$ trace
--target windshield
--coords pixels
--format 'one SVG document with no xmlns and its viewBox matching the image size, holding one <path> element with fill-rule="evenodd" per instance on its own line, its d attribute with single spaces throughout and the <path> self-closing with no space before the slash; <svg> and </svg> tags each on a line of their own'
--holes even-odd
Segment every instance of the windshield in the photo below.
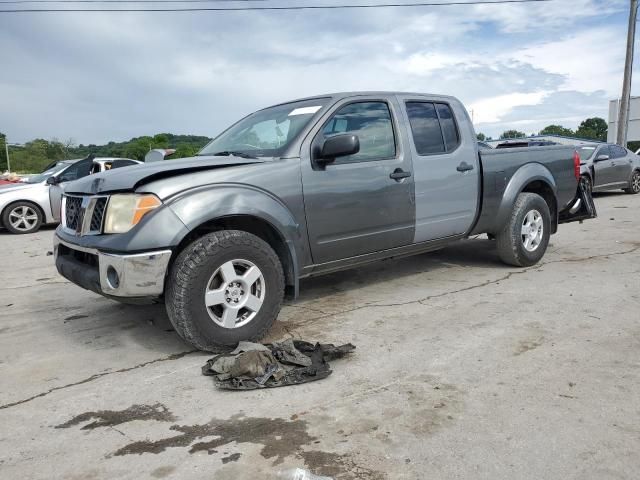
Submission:
<svg viewBox="0 0 640 480">
<path fill-rule="evenodd" d="M 584 161 L 588 160 L 593 154 L 596 148 L 597 147 L 591 146 L 587 147 L 581 147 L 578 149 L 578 153 L 581 160 Z"/>
<path fill-rule="evenodd" d="M 245 155 L 255 157 L 277 157 L 281 155 L 316 113 L 328 102 L 329 98 L 322 98 L 289 103 L 268 108 L 256 112 L 241 120 L 213 140 L 200 151 L 198 155 L 229 154 Z"/>
<path fill-rule="evenodd" d="M 68 163 L 59 163 L 51 168 L 39 174 L 31 176 L 24 183 L 34 184 L 43 182 L 50 177 L 55 174 L 60 172 L 66 168 L 71 164 Z"/>
</svg>

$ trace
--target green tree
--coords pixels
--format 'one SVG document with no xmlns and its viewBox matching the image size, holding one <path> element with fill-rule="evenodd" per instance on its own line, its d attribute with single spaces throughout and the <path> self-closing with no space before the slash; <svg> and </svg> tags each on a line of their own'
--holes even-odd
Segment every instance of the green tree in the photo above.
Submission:
<svg viewBox="0 0 640 480">
<path fill-rule="evenodd" d="M 588 118 L 581 123 L 575 134 L 577 137 L 602 141 L 606 141 L 608 126 L 606 121 L 599 117 L 591 117 L 593 118 Z"/>
<path fill-rule="evenodd" d="M 144 160 L 145 155 L 153 148 L 153 138 L 148 136 L 143 136 L 132 140 L 124 149 L 124 157 L 140 160 Z"/>
<path fill-rule="evenodd" d="M 478 141 L 485 141 L 486 139 L 486 137 L 484 133 L 478 132 L 476 136 Z"/>
<path fill-rule="evenodd" d="M 182 158 L 191 157 L 197 154 L 200 148 L 196 146 L 187 144 L 181 144 L 177 146 L 176 151 L 169 159 L 177 159 Z"/>
<path fill-rule="evenodd" d="M 551 135 L 570 136 L 574 136 L 575 132 L 573 130 L 564 127 L 560 125 L 549 125 L 540 130 L 539 135 Z"/>
<path fill-rule="evenodd" d="M 499 138 L 502 139 L 522 138 L 526 137 L 526 133 L 518 131 L 514 129 L 510 129 L 512 130 L 507 130 L 502 133 Z"/>
</svg>

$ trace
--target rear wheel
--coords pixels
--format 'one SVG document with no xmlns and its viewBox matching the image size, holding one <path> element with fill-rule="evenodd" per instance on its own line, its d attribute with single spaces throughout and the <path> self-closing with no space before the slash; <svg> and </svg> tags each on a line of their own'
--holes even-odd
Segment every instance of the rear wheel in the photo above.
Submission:
<svg viewBox="0 0 640 480">
<path fill-rule="evenodd" d="M 530 266 L 535 264 L 544 256 L 549 242 L 551 227 L 551 218 L 548 205 L 542 197 L 533 193 L 521 193 L 517 198 L 510 217 L 502 230 L 496 235 L 498 253 L 502 261 L 510 265 L 519 266 Z"/>
<path fill-rule="evenodd" d="M 625 193 L 626 192 L 630 194 L 636 194 L 640 193 L 640 171 L 638 170 L 637 170 L 633 172 L 630 183 L 629 187 L 625 189 Z"/>
<path fill-rule="evenodd" d="M 232 346 L 243 340 L 256 340 L 264 336 L 277 317 L 281 306 L 284 290 L 284 275 L 278 256 L 268 244 L 254 235 L 241 231 L 228 230 L 210 233 L 194 241 L 179 254 L 171 269 L 165 301 L 170 320 L 181 337 L 199 349 L 213 351 L 222 346 Z"/>
<path fill-rule="evenodd" d="M 8 206 L 4 211 L 2 217 L 2 223 L 11 233 L 18 234 L 23 234 L 32 233 L 38 231 L 43 221 L 43 217 L 39 208 L 30 202 L 20 201 Z"/>
</svg>

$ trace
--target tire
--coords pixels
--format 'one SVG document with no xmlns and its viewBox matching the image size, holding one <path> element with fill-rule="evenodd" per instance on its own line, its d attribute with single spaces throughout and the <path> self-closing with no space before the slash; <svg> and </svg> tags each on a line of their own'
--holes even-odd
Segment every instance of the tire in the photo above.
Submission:
<svg viewBox="0 0 640 480">
<path fill-rule="evenodd" d="M 591 193 L 593 192 L 593 184 L 591 178 L 587 175 L 582 175 L 580 178 L 580 182 L 584 184 L 587 190 Z"/>
<path fill-rule="evenodd" d="M 635 170 L 632 174 L 632 175 L 629 188 L 626 188 L 624 191 L 629 194 L 636 194 L 640 193 L 640 170 Z"/>
<path fill-rule="evenodd" d="M 551 217 L 547 203 L 542 197 L 534 193 L 520 193 L 517 198 L 511 214 L 502 230 L 496 237 L 497 250 L 500 257 L 503 262 L 510 265 L 522 267 L 534 265 L 544 256 L 549 242 L 551 227 Z M 523 236 L 523 230 L 529 225 L 530 231 Z"/>
<path fill-rule="evenodd" d="M 222 348 L 236 345 L 240 341 L 254 341 L 263 337 L 275 321 L 279 313 L 284 294 L 284 274 L 279 258 L 271 247 L 261 239 L 247 232 L 234 230 L 224 230 L 208 234 L 195 240 L 180 252 L 170 270 L 165 297 L 167 313 L 177 333 L 186 341 L 202 351 L 218 351 Z M 210 306 L 204 304 L 207 297 Z"/>
<path fill-rule="evenodd" d="M 4 210 L 2 216 L 2 225 L 13 234 L 26 234 L 33 233 L 39 230 L 43 222 L 43 215 L 39 207 L 33 203 L 26 201 L 18 201 L 7 206 Z"/>
</svg>

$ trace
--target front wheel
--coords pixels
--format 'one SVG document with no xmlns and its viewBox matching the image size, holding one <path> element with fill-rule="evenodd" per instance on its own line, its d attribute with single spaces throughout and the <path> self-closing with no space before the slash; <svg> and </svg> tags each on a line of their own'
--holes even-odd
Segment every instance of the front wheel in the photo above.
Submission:
<svg viewBox="0 0 640 480">
<path fill-rule="evenodd" d="M 510 217 L 501 232 L 496 236 L 498 253 L 502 261 L 510 265 L 519 266 L 530 266 L 535 264 L 543 257 L 549 242 L 551 227 L 551 218 L 548 206 L 542 197 L 534 193 L 521 193 L 517 198 Z"/>
<path fill-rule="evenodd" d="M 625 189 L 625 193 L 626 192 L 630 194 L 636 194 L 640 193 L 640 171 L 637 170 L 633 172 L 630 183 L 629 188 Z"/>
<path fill-rule="evenodd" d="M 8 206 L 4 211 L 2 217 L 2 223 L 11 233 L 18 234 L 26 234 L 38 231 L 43 222 L 43 216 L 39 208 L 29 202 L 23 201 L 19 201 Z"/>
<path fill-rule="evenodd" d="M 214 351 L 221 346 L 232 346 L 243 340 L 256 340 L 264 336 L 278 316 L 284 293 L 284 278 L 282 266 L 277 255 L 269 245 L 261 239 L 247 232 L 231 230 L 225 230 L 208 234 L 195 240 L 178 255 L 170 271 L 165 299 L 168 315 L 175 329 L 182 338 L 201 350 Z"/>
</svg>

